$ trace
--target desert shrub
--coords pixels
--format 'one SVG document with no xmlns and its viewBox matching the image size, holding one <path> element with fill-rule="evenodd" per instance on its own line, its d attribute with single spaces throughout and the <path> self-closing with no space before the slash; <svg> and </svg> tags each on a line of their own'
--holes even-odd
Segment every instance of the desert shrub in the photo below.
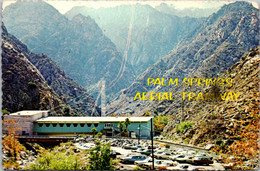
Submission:
<svg viewBox="0 0 260 171">
<path fill-rule="evenodd" d="M 141 167 L 137 166 L 132 169 L 134 170 L 143 170 Z"/>
<path fill-rule="evenodd" d="M 91 149 L 89 157 L 88 166 L 88 170 L 113 170 L 114 168 L 114 163 L 111 157 L 110 156 L 111 151 L 109 143 L 103 144 L 100 143 L 100 141 L 96 141 L 95 146 L 95 147 Z"/>
<path fill-rule="evenodd" d="M 176 125 L 175 130 L 177 133 L 182 133 L 187 130 L 191 128 L 195 123 L 193 122 L 188 121 L 186 122 L 181 122 L 180 124 Z"/>
<path fill-rule="evenodd" d="M 38 156 L 35 162 L 30 164 L 29 166 L 24 169 L 35 170 L 82 170 L 86 169 L 86 164 L 84 160 L 79 156 L 77 155 L 69 155 L 64 152 L 50 151 L 52 152 L 46 152 L 42 154 L 38 155 Z"/>
</svg>

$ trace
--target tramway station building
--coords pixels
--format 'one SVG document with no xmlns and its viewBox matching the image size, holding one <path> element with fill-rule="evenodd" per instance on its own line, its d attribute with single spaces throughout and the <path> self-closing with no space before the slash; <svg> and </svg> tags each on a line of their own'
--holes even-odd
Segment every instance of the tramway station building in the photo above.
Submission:
<svg viewBox="0 0 260 171">
<path fill-rule="evenodd" d="M 74 136 L 80 134 L 90 134 L 92 129 L 92 128 L 96 128 L 97 132 L 100 132 L 104 135 L 111 137 L 115 137 L 120 135 L 119 124 L 121 122 L 125 122 L 126 118 L 130 118 L 129 119 L 131 123 L 128 128 L 129 135 L 142 138 L 150 138 L 151 130 L 151 121 L 152 117 L 92 117 L 87 116 L 85 117 L 81 117 L 73 116 L 69 117 L 59 116 L 48 116 L 48 110 L 38 111 L 29 110 L 25 111 L 21 111 L 4 116 L 5 119 L 15 120 L 18 125 L 21 129 L 18 135 L 27 136 L 39 135 L 68 136 Z"/>
</svg>

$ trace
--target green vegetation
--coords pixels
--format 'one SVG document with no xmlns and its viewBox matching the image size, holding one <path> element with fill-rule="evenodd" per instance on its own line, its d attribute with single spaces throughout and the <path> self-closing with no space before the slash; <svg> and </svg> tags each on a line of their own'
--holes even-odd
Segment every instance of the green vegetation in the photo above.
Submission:
<svg viewBox="0 0 260 171">
<path fill-rule="evenodd" d="M 38 87 L 37 86 L 35 82 L 28 82 L 29 87 L 34 88 Z"/>
<path fill-rule="evenodd" d="M 137 166 L 132 169 L 134 170 L 143 170 L 141 167 Z"/>
<path fill-rule="evenodd" d="M 187 138 L 182 141 L 186 144 L 188 144 L 190 140 L 191 139 Z"/>
<path fill-rule="evenodd" d="M 110 156 L 111 151 L 109 143 L 105 144 L 101 144 L 100 141 L 97 141 L 95 142 L 96 146 L 90 150 L 90 154 L 89 158 L 88 165 L 87 169 L 90 170 L 113 170 L 114 168 L 114 163 L 111 157 Z"/>
<path fill-rule="evenodd" d="M 68 106 L 67 105 L 64 109 L 64 116 L 71 116 L 71 108 Z"/>
<path fill-rule="evenodd" d="M 102 133 L 100 132 L 98 132 L 95 136 L 95 138 L 101 138 L 102 137 Z"/>
<path fill-rule="evenodd" d="M 93 139 L 97 131 L 97 129 L 95 127 L 91 129 L 91 133 L 93 133 Z"/>
<path fill-rule="evenodd" d="M 3 116 L 4 115 L 10 114 L 10 113 L 7 109 L 3 109 L 2 112 Z"/>
<path fill-rule="evenodd" d="M 195 123 L 193 122 L 188 121 L 186 122 L 181 122 L 180 124 L 176 125 L 175 130 L 177 133 L 182 133 L 191 128 Z"/>
<path fill-rule="evenodd" d="M 3 148 L 7 153 L 10 157 L 8 160 L 4 160 L 3 163 L 4 169 L 19 169 L 19 166 L 16 161 L 20 158 L 20 152 L 22 151 L 26 151 L 26 148 L 21 144 L 20 144 L 18 140 L 15 136 L 18 135 L 18 131 L 22 130 L 21 129 L 18 125 L 15 120 L 5 119 L 3 121 L 3 132 L 4 134 L 2 142 Z"/>
<path fill-rule="evenodd" d="M 73 153 L 69 155 L 64 152 L 50 151 L 52 152 L 46 152 L 39 155 L 35 162 L 30 165 L 25 169 L 36 170 L 82 170 L 86 169 L 86 165 L 84 160 L 79 156 L 77 154 L 73 154 Z"/>
<path fill-rule="evenodd" d="M 148 111 L 144 111 L 146 112 L 141 116 L 148 117 L 152 115 L 148 112 Z"/>
<path fill-rule="evenodd" d="M 169 120 L 169 116 L 167 116 L 159 114 L 158 116 L 154 118 L 154 127 L 155 131 L 162 132 L 165 126 L 168 124 Z"/>
<path fill-rule="evenodd" d="M 125 128 L 125 130 L 124 131 L 126 136 L 128 136 L 128 126 L 131 125 L 131 122 L 129 118 L 126 118 L 124 122 Z"/>
<path fill-rule="evenodd" d="M 120 134 L 122 137 L 124 128 L 124 123 L 123 122 L 119 122 L 118 127 L 120 131 Z"/>
</svg>

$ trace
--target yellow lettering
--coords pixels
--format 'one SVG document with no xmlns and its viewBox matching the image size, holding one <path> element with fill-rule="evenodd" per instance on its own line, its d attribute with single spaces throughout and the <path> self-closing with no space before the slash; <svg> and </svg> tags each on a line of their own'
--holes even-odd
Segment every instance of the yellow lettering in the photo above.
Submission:
<svg viewBox="0 0 260 171">
<path fill-rule="evenodd" d="M 161 85 L 160 78 L 156 78 L 155 82 L 154 83 L 154 87 L 156 84 Z"/>
<path fill-rule="evenodd" d="M 137 92 L 134 98 L 135 101 L 137 99 L 142 100 L 140 92 Z"/>
<path fill-rule="evenodd" d="M 227 86 L 232 87 L 232 82 L 233 82 L 232 78 L 227 78 L 226 80 Z"/>
<path fill-rule="evenodd" d="M 145 95 L 149 92 L 144 92 L 142 93 L 143 99 L 144 100 L 149 100 L 149 96 Z"/>
<path fill-rule="evenodd" d="M 191 92 L 189 94 L 189 99 L 188 97 L 189 100 L 193 99 L 194 96 L 195 98 L 196 94 Z"/>
<path fill-rule="evenodd" d="M 200 100 L 198 99 L 204 100 L 203 95 L 203 93 L 201 91 L 197 96 L 196 100 Z"/>
<path fill-rule="evenodd" d="M 183 80 L 183 83 L 187 85 L 185 86 L 189 86 L 189 82 L 188 84 L 189 80 L 189 78 L 185 77 Z M 187 79 L 188 82 L 186 82 Z"/>
<path fill-rule="evenodd" d="M 170 92 L 170 96 L 169 94 L 170 100 L 176 100 L 174 99 L 173 98 L 173 92 Z"/>
<path fill-rule="evenodd" d="M 234 93 L 233 93 L 235 97 L 235 100 L 237 100 L 239 95 L 240 95 L 241 92 L 236 93 L 238 94 Z"/>
<path fill-rule="evenodd" d="M 175 83 L 177 87 L 178 84 L 178 78 L 176 78 L 175 77 L 174 82 L 172 78 L 170 78 L 169 83 L 169 85 L 174 85 Z"/>
<path fill-rule="evenodd" d="M 198 81 L 198 86 L 204 86 L 204 84 L 200 82 L 205 82 L 205 79 L 201 78 L 199 78 Z"/>
<path fill-rule="evenodd" d="M 215 77 L 213 82 L 212 79 L 206 79 L 206 86 L 210 86 L 213 85 L 213 87 L 216 83 L 216 79 Z"/>
<path fill-rule="evenodd" d="M 226 97 L 226 100 L 231 99 L 233 100 L 233 97 L 232 92 L 229 92 Z"/>
<path fill-rule="evenodd" d="M 197 82 L 197 78 L 191 78 L 191 85 L 192 87 L 193 83 L 196 83 Z"/>
<path fill-rule="evenodd" d="M 154 78 L 148 78 L 147 81 L 147 85 L 151 85 L 149 84 L 154 82 Z"/>
<path fill-rule="evenodd" d="M 224 94 L 220 94 L 222 100 L 225 100 L 226 96 L 226 91 Z"/>
<path fill-rule="evenodd" d="M 159 95 L 157 93 L 153 92 L 151 92 L 150 96 L 151 100 L 158 100 L 158 98 L 155 98 Z"/>
<path fill-rule="evenodd" d="M 220 78 L 218 78 L 217 83 L 217 85 L 221 86 L 224 85 L 224 79 Z"/>
<path fill-rule="evenodd" d="M 161 98 L 161 100 L 165 100 L 164 99 L 168 100 L 169 98 L 168 97 L 168 93 L 166 92 L 164 92 Z"/>
<path fill-rule="evenodd" d="M 168 84 L 164 84 L 164 82 L 165 78 L 162 78 L 162 86 L 166 86 Z"/>
<path fill-rule="evenodd" d="M 185 100 L 185 97 L 188 92 L 182 92 L 183 96 L 183 100 Z"/>
</svg>

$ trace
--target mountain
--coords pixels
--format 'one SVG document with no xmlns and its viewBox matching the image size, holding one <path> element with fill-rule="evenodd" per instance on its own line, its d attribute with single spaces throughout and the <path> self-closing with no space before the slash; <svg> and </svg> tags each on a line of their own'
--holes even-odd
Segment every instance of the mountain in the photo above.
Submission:
<svg viewBox="0 0 260 171">
<path fill-rule="evenodd" d="M 3 60 L 3 70 L 2 68 L 3 76 L 3 109 L 7 108 L 8 111 L 12 112 L 20 110 L 37 109 L 54 109 L 61 114 L 65 108 L 70 109 L 72 114 L 76 114 L 91 115 L 94 109 L 93 115 L 99 115 L 99 109 L 95 106 L 95 102 L 92 96 L 90 96 L 84 88 L 78 85 L 76 81 L 67 76 L 50 58 L 43 54 L 36 54 L 29 51 L 26 45 L 25 45 L 13 36 L 7 32 L 6 28 L 3 26 L 2 40 L 4 42 L 2 46 L 3 50 L 2 56 Z"/>
<path fill-rule="evenodd" d="M 225 4 L 227 2 L 219 3 L 221 2 L 208 1 L 202 6 L 205 8 L 197 8 L 193 7 L 181 9 L 172 4 L 161 3 L 161 4 L 155 7 L 155 9 L 163 13 L 174 15 L 181 17 L 193 17 L 197 18 L 206 17 L 210 16 L 211 14 L 218 11 L 221 7 L 221 6 Z"/>
<path fill-rule="evenodd" d="M 208 144 L 214 145 L 214 151 L 220 153 L 229 154 L 228 157 L 233 157 L 235 162 L 232 170 L 243 170 L 256 169 L 258 165 L 259 147 L 258 140 L 259 142 L 259 64 L 260 60 L 259 51 L 259 48 L 249 50 L 251 51 L 245 55 L 236 63 L 227 70 L 221 77 L 225 79 L 230 78 L 234 81 L 231 87 L 219 87 L 221 92 L 240 92 L 239 98 L 235 100 L 199 101 L 194 101 L 185 106 L 184 114 L 179 110 L 171 119 L 168 124 L 164 129 L 164 131 L 168 137 L 178 137 L 179 142 L 185 140 L 186 143 L 199 146 L 204 147 Z M 194 125 L 190 128 L 183 131 L 176 131 L 181 119 L 184 115 L 186 116 L 182 119 L 182 123 L 193 123 Z M 223 156 L 224 163 L 229 163 L 227 156 Z"/>
<path fill-rule="evenodd" d="M 11 36 L 7 32 L 3 26 L 2 41 L 2 75 L 3 83 L 2 81 L 3 100 L 2 109 L 5 109 L 9 112 L 15 112 L 20 110 L 53 109 L 59 106 L 65 106 L 65 104 L 60 100 L 58 96 L 46 83 L 45 79 L 39 71 L 25 56 L 20 49 L 16 45 Z"/>
<path fill-rule="evenodd" d="M 167 81 L 171 78 L 177 78 L 181 81 L 184 77 L 193 78 L 215 78 L 227 70 L 231 66 L 239 60 L 243 54 L 259 45 L 259 11 L 250 4 L 246 2 L 236 2 L 228 5 L 224 5 L 220 10 L 207 18 L 199 27 L 195 29 L 182 40 L 178 44 L 172 51 L 171 53 L 167 55 L 140 75 L 137 78 L 131 86 L 121 91 L 121 95 L 116 98 L 107 108 L 108 110 L 108 114 L 115 113 L 115 114 L 130 113 L 136 115 L 141 115 L 148 111 L 152 113 L 155 111 L 159 112 L 163 114 L 172 115 L 176 113 L 177 109 L 181 108 L 182 101 L 180 92 L 188 92 L 192 90 L 192 86 L 184 86 L 180 84 L 177 86 L 147 85 L 147 78 L 163 78 Z M 158 101 L 142 100 L 133 100 L 137 92 L 172 92 L 177 96 L 175 100 L 171 101 L 169 100 Z"/>
<path fill-rule="evenodd" d="M 138 75 L 148 68 L 151 65 L 161 59 L 161 57 L 167 55 L 172 48 L 176 46 L 179 41 L 188 33 L 199 25 L 203 20 L 203 18 L 180 17 L 160 12 L 148 5 L 135 4 L 137 5 L 124 5 L 108 8 L 101 8 L 95 9 L 84 6 L 74 7 L 65 14 L 69 19 L 73 20 L 73 17 L 79 14 L 93 18 L 102 29 L 105 35 L 109 37 L 114 42 L 121 53 L 127 52 L 127 62 L 128 66 L 132 66 L 136 75 Z"/>
<path fill-rule="evenodd" d="M 69 20 L 50 5 L 42 1 L 32 2 L 18 1 L 6 7 L 3 12 L 3 20 L 9 32 L 15 36 L 24 43 L 35 53 L 44 53 L 60 66 L 62 70 L 72 78 L 77 80 L 79 84 L 90 89 L 93 87 L 99 89 L 101 89 L 95 85 L 103 78 L 110 87 L 107 91 L 111 96 L 129 85 L 134 78 L 134 77 L 130 69 L 124 65 L 123 57 L 117 50 L 115 45 L 104 35 L 102 31 L 92 18 L 79 15 L 74 16 L 72 20 Z M 124 66 L 124 73 L 120 71 L 121 66 Z M 124 76 L 117 77 L 118 74 Z M 114 87 L 110 86 L 115 83 Z M 120 79 L 113 80 L 118 77 Z"/>
</svg>

